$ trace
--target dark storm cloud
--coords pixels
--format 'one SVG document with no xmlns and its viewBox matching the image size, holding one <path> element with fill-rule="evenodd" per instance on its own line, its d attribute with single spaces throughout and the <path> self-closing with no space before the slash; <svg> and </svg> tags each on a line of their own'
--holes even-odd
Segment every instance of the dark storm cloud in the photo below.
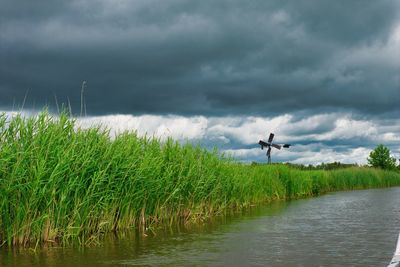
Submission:
<svg viewBox="0 0 400 267">
<path fill-rule="evenodd" d="M 45 104 L 54 105 L 54 94 L 61 103 L 70 99 L 75 110 L 79 109 L 80 89 L 83 79 L 89 82 L 85 93 L 88 111 L 92 113 L 166 113 L 220 115 L 229 114 L 269 114 L 312 110 L 353 109 L 361 113 L 378 114 L 385 112 L 398 113 L 400 100 L 399 65 L 398 61 L 400 41 L 392 39 L 399 24 L 399 4 L 395 1 L 327 1 L 195 1 L 55 1 L 2 1 L 0 11 L 0 106 L 9 107 L 14 101 L 21 102 L 29 88 L 28 103 L 38 106 Z"/>
</svg>

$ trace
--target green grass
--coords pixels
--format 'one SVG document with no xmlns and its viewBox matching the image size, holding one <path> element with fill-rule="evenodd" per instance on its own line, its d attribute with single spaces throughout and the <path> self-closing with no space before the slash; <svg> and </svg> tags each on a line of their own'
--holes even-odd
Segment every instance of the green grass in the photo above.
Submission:
<svg viewBox="0 0 400 267">
<path fill-rule="evenodd" d="M 82 244 L 88 243 L 103 233 L 135 227 L 142 228 L 150 225 L 192 220 L 221 213 L 230 208 L 239 208 L 247 205 L 281 199 L 307 197 L 333 191 L 400 185 L 400 173 L 365 168 L 351 168 L 329 171 L 316 170 L 308 171 L 295 169 L 284 165 L 244 165 L 223 157 L 217 151 L 211 152 L 192 144 L 181 145 L 170 139 L 165 142 L 152 138 L 142 138 L 133 133 L 124 133 L 111 140 L 107 131 L 96 128 L 85 130 L 76 129 L 74 120 L 63 114 L 55 119 L 45 112 L 36 117 L 25 118 L 18 116 L 8 120 L 4 114 L 0 118 L 0 245 L 36 245 L 48 242 L 59 242 L 64 244 L 76 239 Z"/>
</svg>

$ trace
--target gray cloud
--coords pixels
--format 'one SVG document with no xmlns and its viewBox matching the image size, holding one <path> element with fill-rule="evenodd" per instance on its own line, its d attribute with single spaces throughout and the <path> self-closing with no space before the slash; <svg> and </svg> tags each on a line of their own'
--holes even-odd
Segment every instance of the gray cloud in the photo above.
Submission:
<svg viewBox="0 0 400 267">
<path fill-rule="evenodd" d="M 94 114 L 124 113 L 129 114 L 151 113 L 156 114 L 171 113 L 189 115 L 197 114 L 223 116 L 227 114 L 268 115 L 283 113 L 293 113 L 338 110 L 353 110 L 362 115 L 399 114 L 400 90 L 399 69 L 400 33 L 399 4 L 395 1 L 364 1 L 360 0 L 342 1 L 206 1 L 103 1 L 17 1 L 3 0 L 0 16 L 0 105 L 9 109 L 14 100 L 20 103 L 29 88 L 28 104 L 39 107 L 46 103 L 54 106 L 54 94 L 61 101 L 71 100 L 74 110 L 79 111 L 80 87 L 83 80 L 87 80 L 86 100 L 89 113 Z M 313 131 L 329 129 L 329 125 L 321 125 Z"/>
</svg>

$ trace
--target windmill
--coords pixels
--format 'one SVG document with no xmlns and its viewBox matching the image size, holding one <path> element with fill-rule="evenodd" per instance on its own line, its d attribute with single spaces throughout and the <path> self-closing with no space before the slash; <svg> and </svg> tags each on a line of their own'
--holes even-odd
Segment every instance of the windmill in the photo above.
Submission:
<svg viewBox="0 0 400 267">
<path fill-rule="evenodd" d="M 262 141 L 262 140 L 259 141 L 259 145 L 261 145 L 261 149 L 263 149 L 265 147 L 269 148 L 268 149 L 266 155 L 268 159 L 268 163 L 271 163 L 271 151 L 272 147 L 277 148 L 279 151 L 282 147 L 284 148 L 288 148 L 292 145 L 288 144 L 285 144 L 281 145 L 273 143 L 272 142 L 275 134 L 271 133 L 270 134 L 267 142 Z"/>
</svg>

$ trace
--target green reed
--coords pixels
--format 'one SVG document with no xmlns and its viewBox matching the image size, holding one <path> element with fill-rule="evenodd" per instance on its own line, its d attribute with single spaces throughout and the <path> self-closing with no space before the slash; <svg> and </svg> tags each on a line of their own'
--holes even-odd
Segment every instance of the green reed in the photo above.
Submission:
<svg viewBox="0 0 400 267">
<path fill-rule="evenodd" d="M 55 118 L 44 112 L 37 116 L 25 118 L 19 115 L 9 118 L 0 114 L 0 245 L 36 245 L 49 242 L 66 243 L 76 239 L 82 244 L 89 243 L 103 233 L 132 228 L 144 229 L 152 225 L 200 219 L 221 213 L 230 208 L 239 208 L 247 205 L 281 199 L 307 197 L 333 191 L 400 185 L 400 173 L 367 168 L 352 168 L 330 171 L 309 171 L 299 170 L 283 165 L 251 165 L 241 164 L 222 156 L 216 151 L 208 151 L 198 146 L 187 144 L 182 145 L 170 139 L 163 142 L 155 138 L 139 137 L 133 132 L 122 133 L 111 139 L 108 131 L 98 127 L 85 130 L 77 129 L 75 122 L 64 113 Z"/>
</svg>

